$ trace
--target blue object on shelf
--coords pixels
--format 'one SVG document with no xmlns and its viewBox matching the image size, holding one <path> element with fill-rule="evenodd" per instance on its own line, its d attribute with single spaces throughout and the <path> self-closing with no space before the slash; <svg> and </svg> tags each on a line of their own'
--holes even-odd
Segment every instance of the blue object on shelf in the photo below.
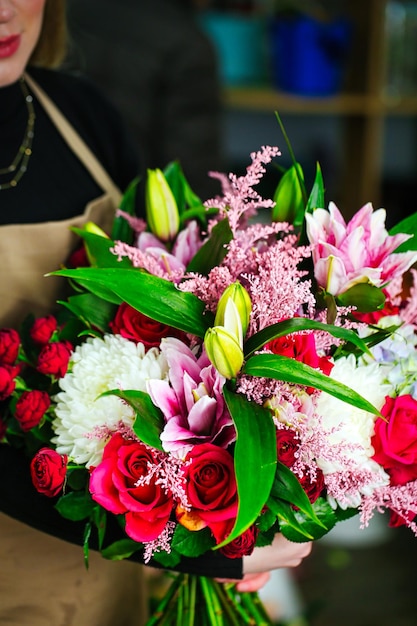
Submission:
<svg viewBox="0 0 417 626">
<path fill-rule="evenodd" d="M 200 26 L 211 40 L 217 53 L 220 77 L 223 83 L 227 85 L 251 85 L 265 83 L 266 68 L 267 32 L 265 19 L 261 18 L 225 12 L 208 11 L 202 13 L 199 18 Z"/>
<path fill-rule="evenodd" d="M 291 19 L 273 20 L 270 25 L 271 66 L 273 83 L 278 89 L 295 94 L 309 96 L 324 96 L 333 95 L 341 89 L 351 38 L 351 23 L 346 19 L 340 19 L 330 22 L 320 22 L 307 17 L 299 17 Z"/>
</svg>

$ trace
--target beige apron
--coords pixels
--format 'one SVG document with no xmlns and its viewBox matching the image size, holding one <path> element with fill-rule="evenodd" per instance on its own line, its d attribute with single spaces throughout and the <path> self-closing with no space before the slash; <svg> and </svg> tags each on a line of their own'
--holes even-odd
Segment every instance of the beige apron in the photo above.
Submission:
<svg viewBox="0 0 417 626">
<path fill-rule="evenodd" d="M 0 625 L 13 626 L 142 626 L 146 620 L 144 584 L 142 567 L 135 562 L 108 562 L 96 553 L 90 554 L 90 569 L 86 571 L 83 562 L 82 548 L 60 540 L 35 530 L 0 513 Z M 109 228 L 121 196 L 120 192 L 89 149 L 44 92 L 27 76 L 29 85 L 71 148 L 85 165 L 104 192 L 103 196 L 88 204 L 84 214 L 69 220 L 39 224 L 8 225 L 0 227 L 0 264 L 2 275 L 0 282 L 0 326 L 17 326 L 25 315 L 30 312 L 40 315 L 50 312 L 65 283 L 55 277 L 44 278 L 44 274 L 60 267 L 76 244 L 77 237 L 68 229 L 72 225 L 81 226 L 86 220 L 92 220 L 105 229 Z"/>
</svg>

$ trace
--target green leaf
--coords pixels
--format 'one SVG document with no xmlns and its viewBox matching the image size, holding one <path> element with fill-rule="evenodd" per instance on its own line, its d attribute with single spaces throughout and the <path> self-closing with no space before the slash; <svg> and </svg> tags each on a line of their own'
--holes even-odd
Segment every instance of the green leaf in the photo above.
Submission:
<svg viewBox="0 0 417 626">
<path fill-rule="evenodd" d="M 132 267 L 131 261 L 126 257 L 124 257 L 119 261 L 117 256 L 110 251 L 115 244 L 115 241 L 109 238 L 92 233 L 84 229 L 73 227 L 71 230 L 81 237 L 88 249 L 90 255 L 94 260 L 96 266 L 103 267 L 118 267 L 125 268 Z"/>
<path fill-rule="evenodd" d="M 306 212 L 311 213 L 317 208 L 325 208 L 325 200 L 324 183 L 321 169 L 319 162 L 316 165 L 316 172 L 315 179 L 313 185 L 307 204 L 306 208 Z"/>
<path fill-rule="evenodd" d="M 177 524 L 171 544 L 172 548 L 177 552 L 183 556 L 190 557 L 198 557 L 213 548 L 215 542 L 210 530 L 207 527 L 199 531 L 189 531 L 180 524 Z"/>
<path fill-rule="evenodd" d="M 268 502 L 268 506 L 274 513 L 279 522 L 279 529 L 286 538 L 289 538 L 289 533 L 292 533 L 292 541 L 299 542 L 312 541 L 315 537 L 309 528 L 296 518 L 296 512 L 288 502 L 282 500 L 270 499 Z M 320 533 L 324 529 L 313 522 L 312 526 L 320 528 Z"/>
<path fill-rule="evenodd" d="M 115 542 L 105 548 L 101 549 L 101 555 L 105 558 L 109 560 L 119 561 L 128 558 L 138 551 L 142 549 L 142 544 L 138 543 L 131 539 L 125 538 L 127 539 L 122 539 Z"/>
<path fill-rule="evenodd" d="M 358 312 L 362 312 L 364 313 L 376 311 L 383 308 L 386 299 L 382 289 L 367 283 L 358 283 L 343 293 L 337 296 L 336 299 L 338 305 L 345 306 L 355 306 Z"/>
<path fill-rule="evenodd" d="M 319 498 L 313 505 L 314 512 L 320 523 L 318 524 L 304 515 L 302 511 L 292 509 L 289 504 L 281 509 L 278 515 L 279 519 L 280 530 L 287 539 L 294 542 L 303 542 L 309 538 L 315 540 L 319 539 L 328 533 L 335 525 L 337 521 L 334 510 L 330 506 L 324 498 Z"/>
<path fill-rule="evenodd" d="M 324 391 L 341 400 L 363 410 L 379 416 L 379 411 L 369 402 L 355 391 L 343 384 L 325 375 L 311 367 L 294 359 L 280 355 L 270 354 L 258 354 L 251 357 L 244 365 L 242 372 L 248 375 L 270 378 L 290 383 L 304 385 Z"/>
<path fill-rule="evenodd" d="M 295 506 L 303 512 L 306 517 L 313 520 L 317 523 L 319 523 L 309 499 L 297 478 L 289 468 L 280 462 L 278 462 L 275 480 L 271 492 L 271 498 L 278 499 L 284 500 Z M 268 502 L 269 505 L 271 499 Z"/>
<path fill-rule="evenodd" d="M 174 550 L 169 553 L 163 551 L 157 552 L 152 555 L 152 560 L 157 562 L 161 565 L 166 569 L 173 569 L 180 563 L 181 559 L 181 555 Z"/>
<path fill-rule="evenodd" d="M 215 547 L 225 545 L 240 535 L 255 522 L 262 510 L 268 498 L 274 479 L 276 467 L 276 436 L 275 427 L 270 412 L 259 405 L 252 402 L 248 402 L 245 397 L 234 393 L 224 386 L 223 394 L 237 431 L 237 438 L 234 453 L 235 472 L 236 478 L 239 504 L 236 522 L 230 534 L 224 542 Z"/>
<path fill-rule="evenodd" d="M 192 259 L 187 267 L 187 272 L 194 272 L 207 275 L 213 267 L 221 264 L 227 252 L 227 244 L 232 240 L 232 234 L 229 223 L 227 219 L 223 219 L 212 229 L 210 237 Z"/>
<path fill-rule="evenodd" d="M 136 417 L 133 428 L 135 433 L 141 441 L 156 449 L 163 450 L 160 438 L 160 434 L 164 426 L 164 420 L 163 415 L 159 408 L 154 405 L 148 393 L 137 390 L 124 390 L 115 389 L 104 392 L 102 396 L 114 395 L 120 398 L 131 406 L 136 413 Z"/>
<path fill-rule="evenodd" d="M 129 244 L 132 243 L 134 234 L 132 229 L 128 222 L 123 217 L 119 216 L 120 217 L 115 217 L 112 228 L 111 237 L 114 241 L 119 240 Z M 119 209 L 132 216 L 136 216 L 136 197 L 138 185 L 140 179 L 137 177 L 130 183 L 122 197 Z"/>
<path fill-rule="evenodd" d="M 394 235 L 401 233 L 412 235 L 412 237 L 401 245 L 395 250 L 396 253 L 400 252 L 404 252 L 412 250 L 417 250 L 417 239 L 416 235 L 417 231 L 417 212 L 416 212 L 402 220 L 390 229 L 389 234 Z"/>
<path fill-rule="evenodd" d="M 73 270 L 65 269 L 53 273 L 53 275 L 65 276 L 85 285 L 88 289 L 105 298 L 106 291 L 110 294 L 110 301 L 118 303 L 124 301 L 135 309 L 157 321 L 181 330 L 203 338 L 207 328 L 211 326 L 213 321 L 213 315 L 205 311 L 205 304 L 191 293 L 181 292 L 171 282 L 137 269 L 109 268 L 78 268 Z"/>
<path fill-rule="evenodd" d="M 65 518 L 74 521 L 79 521 L 90 517 L 95 505 L 89 494 L 84 491 L 81 492 L 73 491 L 62 496 L 58 501 L 55 506 L 59 513 Z"/>
<path fill-rule="evenodd" d="M 244 352 L 246 357 L 261 349 L 265 344 L 274 339 L 280 337 L 285 336 L 291 333 L 307 330 L 315 330 L 327 332 L 333 336 L 346 342 L 351 343 L 360 348 L 362 352 L 369 352 L 366 343 L 358 336 L 356 332 L 333 325 L 327 324 L 301 317 L 295 317 L 266 327 L 248 339 L 244 345 Z"/>
<path fill-rule="evenodd" d="M 107 524 L 107 512 L 102 506 L 96 505 L 93 510 L 91 518 L 97 530 L 98 538 L 98 542 L 100 551 L 103 545 L 106 532 Z"/>
<path fill-rule="evenodd" d="M 115 316 L 116 308 L 114 304 L 100 298 L 94 294 L 90 293 L 82 293 L 68 298 L 68 301 L 59 301 L 59 304 L 66 308 L 85 323 L 100 330 L 102 332 L 108 331 L 109 323 Z"/>
</svg>

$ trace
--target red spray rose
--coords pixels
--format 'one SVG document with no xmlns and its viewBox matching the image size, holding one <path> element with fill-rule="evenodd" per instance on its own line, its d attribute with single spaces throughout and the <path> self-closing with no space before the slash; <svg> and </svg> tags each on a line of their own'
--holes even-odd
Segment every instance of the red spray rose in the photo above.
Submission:
<svg viewBox="0 0 417 626">
<path fill-rule="evenodd" d="M 232 455 L 226 450 L 215 445 L 207 443 L 194 446 L 191 451 L 187 454 L 186 461 L 192 461 L 184 467 L 184 473 L 188 501 L 192 507 L 192 512 L 198 515 L 212 531 L 218 543 L 224 539 L 230 530 L 230 521 L 235 519 L 237 512 L 237 489 Z M 181 523 L 181 519 L 177 520 Z"/>
<path fill-rule="evenodd" d="M 285 428 L 281 428 L 276 430 L 277 448 L 277 456 L 279 461 L 288 467 L 291 468 L 296 459 L 296 453 L 299 447 L 300 442 L 298 436 L 293 430 Z"/>
<path fill-rule="evenodd" d="M 126 525 L 125 529 L 128 536 L 139 542 L 148 542 L 154 540 L 160 535 L 169 519 L 173 506 L 173 499 L 162 486 L 156 484 L 156 478 L 152 477 L 148 483 L 137 487 L 137 481 L 142 478 L 146 478 L 149 472 L 148 463 L 154 464 L 158 462 L 155 458 L 153 451 L 140 442 L 133 440 L 125 440 L 121 434 L 115 434 L 105 446 L 102 462 L 92 470 L 89 487 L 93 499 L 106 509 L 115 514 L 125 514 Z"/>
<path fill-rule="evenodd" d="M 234 558 L 240 558 L 252 554 L 254 549 L 258 533 L 258 530 L 254 524 L 241 535 L 220 549 L 220 551 L 225 557 L 233 559 Z"/>
<path fill-rule="evenodd" d="M 314 480 L 311 476 L 309 472 L 305 473 L 302 478 L 298 477 L 299 481 L 311 503 L 315 502 L 324 490 L 325 484 L 323 472 L 317 467 Z"/>
<path fill-rule="evenodd" d="M 2 328 L 0 331 L 0 363 L 10 365 L 14 364 L 18 356 L 19 349 L 20 343 L 20 337 L 17 331 L 11 328 Z"/>
<path fill-rule="evenodd" d="M 24 391 L 16 403 L 15 412 L 15 416 L 19 423 L 21 428 L 25 432 L 38 425 L 49 407 L 51 402 L 48 393 L 40 390 L 32 390 L 30 391 Z"/>
<path fill-rule="evenodd" d="M 40 373 L 58 378 L 62 378 L 66 374 L 72 349 L 71 345 L 67 342 L 54 342 L 48 344 L 43 347 L 38 357 L 37 369 Z"/>
<path fill-rule="evenodd" d="M 56 330 L 58 326 L 56 318 L 52 315 L 47 315 L 49 316 L 42 317 L 35 320 L 30 331 L 30 335 L 33 341 L 38 344 L 42 345 L 47 344 Z"/>
<path fill-rule="evenodd" d="M 67 456 L 58 454 L 56 451 L 46 447 L 39 450 L 31 462 L 31 475 L 33 483 L 38 492 L 49 497 L 54 497 L 61 491 L 65 480 L 67 463 Z"/>
<path fill-rule="evenodd" d="M 0 401 L 4 400 L 10 396 L 14 392 L 16 384 L 15 377 L 20 373 L 20 368 L 5 364 L 6 365 L 0 365 Z"/>
<path fill-rule="evenodd" d="M 161 339 L 168 336 L 177 336 L 177 331 L 171 327 L 156 321 L 144 315 L 126 303 L 122 303 L 118 309 L 115 318 L 110 324 L 111 329 L 114 334 L 119 334 L 129 340 L 143 343 L 146 348 L 155 347 L 159 346 Z"/>
<path fill-rule="evenodd" d="M 67 264 L 69 268 L 86 267 L 91 265 L 88 259 L 84 243 L 83 243 L 73 251 L 68 260 Z"/>
<path fill-rule="evenodd" d="M 375 423 L 375 432 L 371 442 L 375 452 L 373 458 L 378 463 L 389 473 L 391 485 L 403 485 L 408 482 L 417 479 L 417 401 L 410 395 L 405 395 L 394 398 L 387 397 L 381 413 L 385 419 L 378 418 Z"/>
<path fill-rule="evenodd" d="M 311 333 L 306 334 L 293 334 L 283 337 L 276 338 L 267 344 L 267 347 L 275 354 L 286 356 L 299 361 L 316 369 L 320 369 L 326 375 L 330 374 L 333 365 L 328 357 L 320 356 L 317 353 L 314 335 Z"/>
</svg>

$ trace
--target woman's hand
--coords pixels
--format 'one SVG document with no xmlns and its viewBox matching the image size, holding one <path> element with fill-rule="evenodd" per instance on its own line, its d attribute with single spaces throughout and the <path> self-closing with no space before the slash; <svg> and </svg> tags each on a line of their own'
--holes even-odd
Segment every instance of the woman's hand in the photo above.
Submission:
<svg viewBox="0 0 417 626">
<path fill-rule="evenodd" d="M 270 576 L 269 572 L 275 569 L 297 567 L 302 561 L 306 557 L 310 554 L 312 547 L 312 542 L 299 543 L 295 543 L 286 539 L 282 534 L 278 533 L 275 537 L 271 545 L 263 547 L 256 547 L 251 555 L 243 557 L 243 570 L 244 576 L 242 580 L 236 581 L 236 587 L 239 592 L 250 592 L 257 591 L 267 583 Z M 228 582 L 222 579 L 221 582 Z"/>
</svg>

